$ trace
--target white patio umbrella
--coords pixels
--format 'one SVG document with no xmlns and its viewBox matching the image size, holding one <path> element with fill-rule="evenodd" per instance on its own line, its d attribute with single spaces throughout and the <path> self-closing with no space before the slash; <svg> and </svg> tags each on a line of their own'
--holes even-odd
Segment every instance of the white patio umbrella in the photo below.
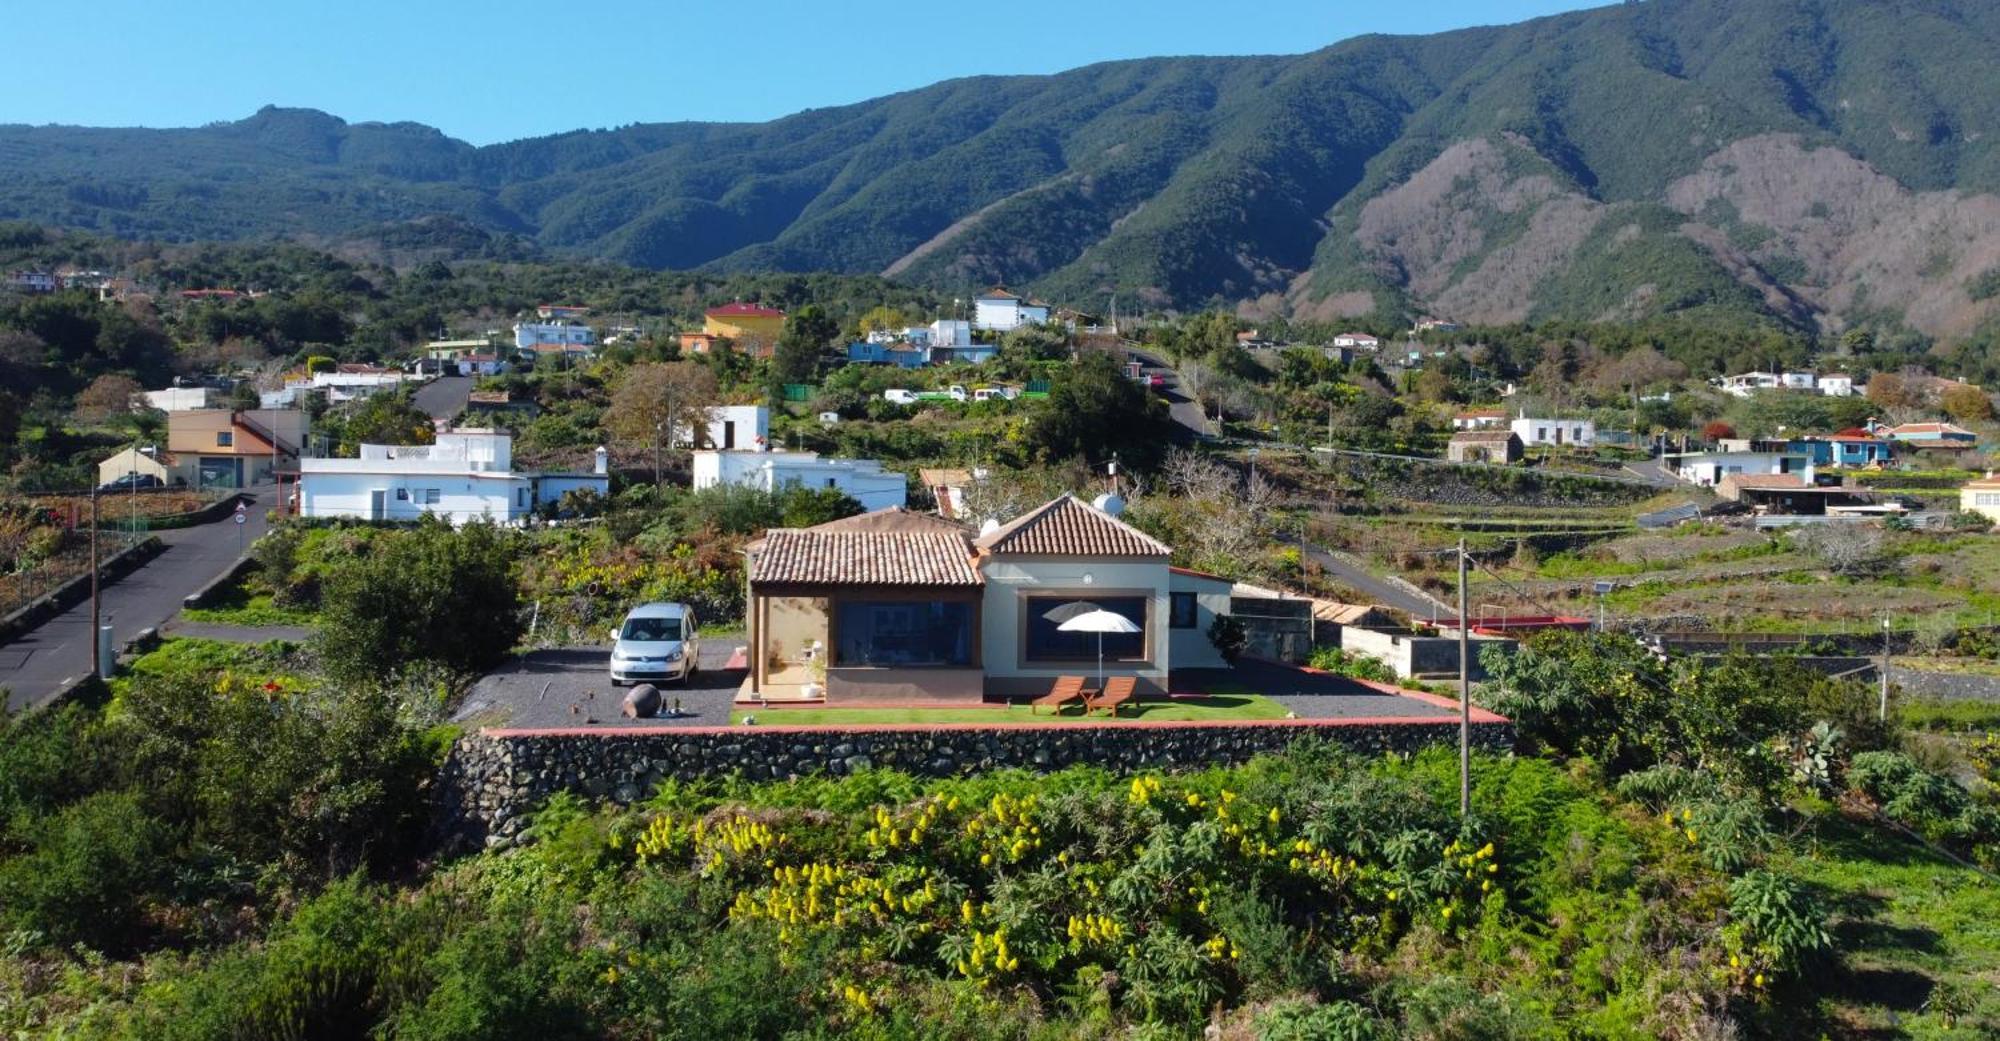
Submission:
<svg viewBox="0 0 2000 1041">
<path fill-rule="evenodd" d="M 1105 633 L 1137 633 L 1142 631 L 1138 625 L 1121 615 L 1089 604 L 1067 604 L 1045 613 L 1045 617 L 1055 621 L 1058 614 L 1068 614 L 1066 618 L 1060 619 L 1059 630 L 1069 632 L 1096 632 L 1098 639 L 1098 665 L 1099 691 L 1104 688 L 1103 637 Z M 1077 607 L 1087 608 L 1082 611 L 1071 611 Z"/>
</svg>

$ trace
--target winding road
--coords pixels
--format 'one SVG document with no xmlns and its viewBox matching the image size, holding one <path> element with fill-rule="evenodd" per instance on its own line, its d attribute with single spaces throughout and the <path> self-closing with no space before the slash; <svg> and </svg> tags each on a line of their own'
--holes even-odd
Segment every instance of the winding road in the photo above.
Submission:
<svg viewBox="0 0 2000 1041">
<path fill-rule="evenodd" d="M 179 611 L 185 598 L 222 574 L 266 529 L 266 512 L 275 501 L 275 487 L 265 484 L 245 490 L 252 499 L 239 526 L 229 514 L 211 523 L 157 533 L 166 550 L 119 581 L 101 585 L 102 623 L 113 627 L 113 640 L 122 645 L 144 629 L 161 627 Z M 71 683 L 92 671 L 90 605 L 88 598 L 0 649 L 0 688 L 4 688 L 9 712 L 46 704 Z"/>
</svg>

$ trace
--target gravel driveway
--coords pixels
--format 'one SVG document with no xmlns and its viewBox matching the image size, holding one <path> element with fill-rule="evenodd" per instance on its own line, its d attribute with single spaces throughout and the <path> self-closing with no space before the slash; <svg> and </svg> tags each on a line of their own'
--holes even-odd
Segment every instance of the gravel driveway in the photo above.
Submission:
<svg viewBox="0 0 2000 1041">
<path fill-rule="evenodd" d="M 532 652 L 479 679 L 453 718 L 456 723 L 521 728 L 671 726 L 728 726 L 731 703 L 743 680 L 744 671 L 723 668 L 736 648 L 736 640 L 703 642 L 699 670 L 686 684 L 671 683 L 660 686 L 665 706 L 679 698 L 683 714 L 677 718 L 625 719 L 619 711 L 628 688 L 612 687 L 608 671 L 609 647 L 577 647 Z"/>
</svg>

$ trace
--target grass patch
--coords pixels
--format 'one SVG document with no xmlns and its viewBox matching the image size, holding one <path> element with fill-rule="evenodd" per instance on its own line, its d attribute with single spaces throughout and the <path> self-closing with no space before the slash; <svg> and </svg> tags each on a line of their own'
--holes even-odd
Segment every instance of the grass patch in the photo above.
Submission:
<svg viewBox="0 0 2000 1041">
<path fill-rule="evenodd" d="M 279 626 L 311 626 L 317 618 L 313 612 L 278 606 L 270 594 L 255 594 L 230 599 L 211 607 L 183 609 L 182 614 L 185 619 L 196 622 L 256 627 Z"/>
<path fill-rule="evenodd" d="M 1086 720 L 1076 707 L 1069 707 L 1058 717 L 1044 709 L 1032 713 L 1026 704 L 957 708 L 820 708 L 732 709 L 731 724 L 740 724 L 746 715 L 755 715 L 760 723 L 768 725 L 823 726 L 945 724 L 1075 724 Z M 1231 693 L 1198 698 L 1128 702 L 1119 710 L 1118 719 L 1154 721 L 1264 720 L 1286 718 L 1287 708 L 1261 695 Z M 1088 717 L 1091 722 L 1110 721 L 1102 712 Z"/>
<path fill-rule="evenodd" d="M 1967 730 L 2000 729 L 2000 701 L 1968 699 L 1915 698 L 1900 702 L 1898 713 L 1904 724 L 1912 728 L 1950 731 Z"/>
<path fill-rule="evenodd" d="M 1826 813 L 1818 816 L 1801 846 L 1806 851 L 1786 865 L 1826 893 L 1836 912 L 1832 930 L 1844 956 L 1841 966 L 1817 985 L 1826 1012 L 1852 1036 L 1931 1038 L 1991 1037 L 1985 1031 L 2000 1023 L 2000 942 L 2000 884 L 1893 834 Z"/>
</svg>

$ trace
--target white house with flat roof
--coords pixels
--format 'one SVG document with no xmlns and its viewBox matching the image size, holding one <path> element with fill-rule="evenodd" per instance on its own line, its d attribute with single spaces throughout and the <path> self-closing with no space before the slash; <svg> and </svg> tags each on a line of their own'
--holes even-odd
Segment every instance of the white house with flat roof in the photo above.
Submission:
<svg viewBox="0 0 2000 1041">
<path fill-rule="evenodd" d="M 867 512 L 905 506 L 908 481 L 904 474 L 884 471 L 879 460 L 821 458 L 816 452 L 778 452 L 747 450 L 704 450 L 693 453 L 693 486 L 697 491 L 720 484 L 747 486 L 775 494 L 793 484 L 812 489 L 836 489 L 857 500 Z"/>
<path fill-rule="evenodd" d="M 710 408 L 702 442 L 697 445 L 687 428 L 678 423 L 675 440 L 678 444 L 722 450 L 760 450 L 768 446 L 770 433 L 770 413 L 768 407 L 761 405 L 725 405 Z"/>
<path fill-rule="evenodd" d="M 1594 422 L 1586 419 L 1531 418 L 1523 412 L 1509 426 L 1526 447 L 1545 446 L 1569 446 L 1587 448 L 1594 445 L 1596 438 Z"/>
<path fill-rule="evenodd" d="M 499 523 L 516 523 L 530 516 L 541 505 L 558 502 L 565 493 L 581 489 L 609 493 L 607 451 L 598 448 L 594 474 L 517 472 L 512 469 L 510 434 L 493 430 L 469 429 L 439 433 L 435 444 L 415 446 L 361 444 L 358 459 L 305 458 L 300 460 L 299 515 L 308 518 L 343 518 L 379 521 L 413 521 L 430 514 L 458 524 L 484 519 Z"/>
<path fill-rule="evenodd" d="M 539 322 L 522 322 L 512 326 L 516 349 L 523 350 L 580 353 L 590 353 L 597 343 L 595 333 L 589 326 L 565 320 L 551 320 Z"/>
<path fill-rule="evenodd" d="M 1730 475 L 1770 475 L 1797 474 L 1807 486 L 1814 481 L 1814 469 L 1808 456 L 1801 452 L 1734 450 L 1724 451 L 1670 454 L 1664 460 L 1679 479 L 1702 487 L 1715 487 Z"/>
</svg>

